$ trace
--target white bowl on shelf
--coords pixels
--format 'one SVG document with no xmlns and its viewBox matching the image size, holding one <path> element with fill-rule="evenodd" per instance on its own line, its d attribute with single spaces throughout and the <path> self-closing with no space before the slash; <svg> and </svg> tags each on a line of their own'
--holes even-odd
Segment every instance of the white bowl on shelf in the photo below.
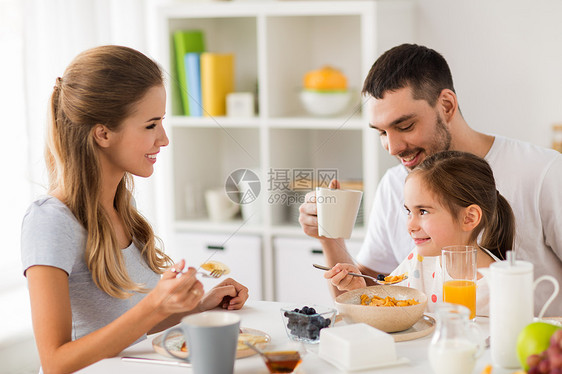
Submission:
<svg viewBox="0 0 562 374">
<path fill-rule="evenodd" d="M 351 92 L 347 91 L 326 91 L 302 90 L 300 94 L 300 100 L 307 112 L 313 115 L 320 116 L 333 116 L 342 112 L 348 106 L 351 96 Z"/>
</svg>

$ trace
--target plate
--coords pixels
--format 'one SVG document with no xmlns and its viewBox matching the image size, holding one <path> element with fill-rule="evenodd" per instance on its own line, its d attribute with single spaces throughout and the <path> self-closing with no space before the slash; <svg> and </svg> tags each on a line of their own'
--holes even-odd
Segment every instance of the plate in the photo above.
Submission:
<svg viewBox="0 0 562 374">
<path fill-rule="evenodd" d="M 396 342 L 412 340 L 420 338 L 428 335 L 434 331 L 436 322 L 434 318 L 430 316 L 424 314 L 413 326 L 405 330 L 397 332 L 391 333 L 390 334 Z"/>
<path fill-rule="evenodd" d="M 181 350 L 181 348 L 185 340 L 183 335 L 180 331 L 169 333 L 166 342 L 166 347 L 176 355 L 183 358 L 187 357 L 188 353 Z M 160 354 L 167 357 L 172 357 L 163 346 L 163 340 L 164 332 L 153 339 L 152 344 L 155 351 Z M 241 333 L 254 335 L 263 337 L 266 342 L 255 344 L 259 347 L 268 343 L 271 339 L 269 335 L 262 331 L 245 327 L 241 328 Z M 237 349 L 236 358 L 242 358 L 254 355 L 257 353 L 250 348 L 246 347 Z"/>
</svg>

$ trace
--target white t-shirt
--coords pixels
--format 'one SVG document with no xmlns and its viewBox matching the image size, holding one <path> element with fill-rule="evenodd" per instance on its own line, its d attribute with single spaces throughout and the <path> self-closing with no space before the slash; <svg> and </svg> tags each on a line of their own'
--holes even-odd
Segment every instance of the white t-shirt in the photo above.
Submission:
<svg viewBox="0 0 562 374">
<path fill-rule="evenodd" d="M 517 259 L 528 261 L 534 264 L 534 272 L 535 278 L 545 274 L 553 275 L 562 284 L 562 154 L 524 142 L 495 135 L 494 143 L 485 158 L 489 163 L 494 173 L 498 190 L 508 201 L 513 209 L 516 220 L 516 237 L 515 250 Z M 377 189 L 373 206 L 371 212 L 367 234 L 356 262 L 379 272 L 390 273 L 412 252 L 415 246 L 407 231 L 407 215 L 404 208 L 403 191 L 407 171 L 401 164 L 388 170 L 383 177 Z M 552 285 L 540 283 L 535 293 L 535 315 L 552 293 Z M 546 312 L 546 316 L 562 316 L 562 294 L 560 294 Z"/>
</svg>

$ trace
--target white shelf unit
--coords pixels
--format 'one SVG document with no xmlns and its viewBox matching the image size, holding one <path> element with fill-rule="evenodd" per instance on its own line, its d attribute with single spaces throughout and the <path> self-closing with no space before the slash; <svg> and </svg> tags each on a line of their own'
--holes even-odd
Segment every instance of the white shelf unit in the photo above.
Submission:
<svg viewBox="0 0 562 374">
<path fill-rule="evenodd" d="M 148 36 L 151 54 L 163 67 L 167 74 L 168 105 L 166 123 L 171 146 L 161 152 L 155 174 L 157 184 L 158 226 L 168 252 L 175 258 L 187 257 L 189 245 L 186 234 L 203 233 L 210 235 L 223 235 L 226 241 L 236 235 L 254 235 L 261 243 L 261 267 L 247 270 L 260 273 L 262 299 L 275 300 L 277 295 L 286 295 L 287 291 L 275 279 L 275 274 L 285 270 L 276 268 L 275 243 L 284 238 L 306 238 L 297 222 L 298 204 L 291 207 L 269 203 L 268 171 L 286 169 L 337 169 L 339 180 L 362 180 L 364 188 L 363 207 L 366 221 L 377 183 L 384 172 L 395 161 L 379 146 L 376 132 L 368 128 L 368 119 L 360 93 L 363 80 L 375 59 L 388 48 L 413 39 L 413 2 L 403 0 L 355 1 L 278 1 L 202 2 L 160 1 L 150 2 L 147 11 L 149 22 L 153 23 Z M 207 52 L 235 53 L 235 91 L 257 91 L 258 111 L 253 118 L 203 117 L 179 116 L 178 90 L 173 77 L 173 31 L 196 29 L 203 30 Z M 224 223 L 212 222 L 204 216 L 190 216 L 186 207 L 186 189 L 189 185 L 191 203 L 204 207 L 204 190 L 223 186 L 229 174 L 240 168 L 258 171 L 262 188 L 258 201 L 262 220 L 246 225 L 240 218 Z M 349 86 L 356 96 L 349 108 L 338 117 L 320 118 L 307 115 L 298 99 L 304 74 L 325 65 L 335 66 L 347 76 Z M 353 232 L 354 249 L 364 236 L 365 229 L 360 225 Z M 303 260 L 308 257 L 303 247 Z M 300 260 L 292 254 L 294 262 Z"/>
</svg>

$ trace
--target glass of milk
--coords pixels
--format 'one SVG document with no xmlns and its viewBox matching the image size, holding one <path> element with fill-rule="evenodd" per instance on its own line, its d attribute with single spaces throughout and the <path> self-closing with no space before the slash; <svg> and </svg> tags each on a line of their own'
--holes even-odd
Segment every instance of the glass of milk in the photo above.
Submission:
<svg viewBox="0 0 562 374">
<path fill-rule="evenodd" d="M 471 374 L 474 368 L 477 359 L 483 352 L 485 343 L 481 340 L 479 331 L 477 326 L 469 320 L 470 315 L 470 311 L 466 306 L 447 303 L 443 303 L 436 308 L 437 320 L 437 325 L 429 349 L 429 362 L 435 374 Z"/>
</svg>

